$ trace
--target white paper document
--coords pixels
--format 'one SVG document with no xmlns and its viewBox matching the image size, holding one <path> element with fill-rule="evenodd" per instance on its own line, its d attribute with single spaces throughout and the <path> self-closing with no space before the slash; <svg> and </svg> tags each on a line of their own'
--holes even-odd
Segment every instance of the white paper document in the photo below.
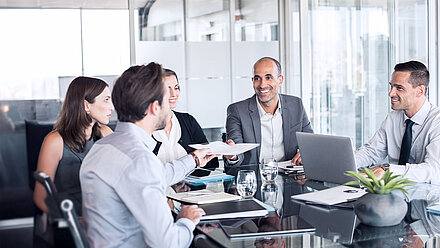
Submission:
<svg viewBox="0 0 440 248">
<path fill-rule="evenodd" d="M 282 171 L 293 172 L 303 172 L 304 170 L 303 166 L 294 166 L 292 165 L 290 160 L 286 161 L 280 162 L 278 162 L 278 168 L 284 170 Z"/>
<path fill-rule="evenodd" d="M 185 202 L 197 204 L 203 204 L 219 202 L 235 200 L 237 200 L 241 199 L 241 196 L 229 194 L 224 192 L 219 192 L 215 193 L 209 190 L 203 190 L 191 191 L 187 192 L 175 193 L 168 194 L 167 197 L 172 199 L 175 200 Z"/>
<path fill-rule="evenodd" d="M 188 145 L 191 147 L 197 149 L 202 149 L 207 148 L 211 149 L 211 153 L 213 154 L 226 155 L 235 155 L 240 154 L 255 148 L 259 146 L 259 144 L 253 143 L 241 143 L 230 146 L 225 143 L 218 141 L 214 142 L 213 142 L 206 144 L 194 144 Z"/>
<path fill-rule="evenodd" d="M 292 196 L 293 199 L 300 200 L 308 202 L 321 204 L 328 205 L 332 205 L 346 202 L 350 201 L 355 200 L 367 193 L 367 191 L 363 189 L 346 186 L 339 186 L 319 191 Z"/>
</svg>

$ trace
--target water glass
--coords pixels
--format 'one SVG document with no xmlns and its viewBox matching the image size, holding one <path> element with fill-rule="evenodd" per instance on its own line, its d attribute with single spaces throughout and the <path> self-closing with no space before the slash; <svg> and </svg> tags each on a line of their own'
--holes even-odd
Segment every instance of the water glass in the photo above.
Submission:
<svg viewBox="0 0 440 248">
<path fill-rule="evenodd" d="M 263 159 L 261 163 L 260 164 L 260 172 L 262 180 L 267 181 L 274 181 L 276 178 L 278 174 L 278 165 L 276 161 L 272 159 Z"/>
<path fill-rule="evenodd" d="M 245 198 L 250 197 L 251 197 L 256 193 L 257 185 L 257 181 L 255 173 L 255 171 L 251 170 L 241 170 L 238 172 L 237 181 L 237 190 L 240 195 L 241 196 Z"/>
<path fill-rule="evenodd" d="M 278 201 L 279 196 L 279 192 L 278 185 L 274 183 L 264 183 L 261 187 L 262 201 L 267 204 L 277 209 L 276 205 Z"/>
</svg>

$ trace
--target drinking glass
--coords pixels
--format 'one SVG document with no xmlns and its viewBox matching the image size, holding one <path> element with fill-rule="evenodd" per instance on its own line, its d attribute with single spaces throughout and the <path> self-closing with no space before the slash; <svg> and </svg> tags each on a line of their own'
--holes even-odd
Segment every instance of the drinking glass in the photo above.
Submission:
<svg viewBox="0 0 440 248">
<path fill-rule="evenodd" d="M 278 165 L 276 161 L 270 158 L 266 158 L 265 160 L 264 158 L 260 164 L 260 173 L 263 181 L 274 181 L 276 178 L 278 174 Z"/>
<path fill-rule="evenodd" d="M 276 205 L 278 201 L 279 193 L 278 185 L 277 184 L 272 182 L 273 183 L 264 183 L 261 187 L 262 201 L 267 204 L 275 208 L 276 210 Z"/>
<path fill-rule="evenodd" d="M 251 170 L 241 170 L 238 172 L 237 181 L 237 190 L 240 195 L 245 198 L 251 197 L 256 193 L 257 185 L 257 181 L 255 173 L 255 171 Z"/>
</svg>

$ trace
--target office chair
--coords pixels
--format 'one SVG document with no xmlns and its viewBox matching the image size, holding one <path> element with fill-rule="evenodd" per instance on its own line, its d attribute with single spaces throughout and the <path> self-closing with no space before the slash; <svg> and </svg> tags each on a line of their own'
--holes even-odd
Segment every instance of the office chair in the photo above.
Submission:
<svg viewBox="0 0 440 248">
<path fill-rule="evenodd" d="M 79 222 L 78 216 L 76 214 L 72 201 L 59 194 L 58 193 L 55 186 L 53 182 L 49 176 L 43 172 L 35 171 L 34 176 L 35 180 L 42 184 L 46 190 L 47 196 L 45 201 L 47 206 L 48 206 L 50 215 L 53 220 L 56 220 L 62 218 L 62 220 L 66 221 L 68 226 L 76 248 L 88 248 L 89 246 L 87 242 L 85 234 Z"/>
<path fill-rule="evenodd" d="M 51 216 L 55 216 L 55 217 L 59 218 L 62 216 L 61 209 L 58 204 L 60 201 L 58 198 L 58 193 L 54 184 L 50 177 L 45 173 L 43 172 L 35 171 L 33 174 L 36 181 L 38 181 L 45 189 L 47 194 L 46 203 L 48 206 Z"/>
<path fill-rule="evenodd" d="M 45 136 L 53 130 L 53 123 L 41 123 L 35 120 L 25 120 L 26 140 L 27 155 L 29 184 L 30 189 L 34 190 L 35 181 L 33 173 L 37 168 L 38 159 L 40 151 L 41 146 L 44 140 Z"/>
<path fill-rule="evenodd" d="M 215 244 L 211 241 L 210 241 L 206 235 L 202 234 L 195 235 L 193 243 L 195 248 L 215 248 L 219 247 L 219 246 Z"/>
<path fill-rule="evenodd" d="M 79 220 L 74 209 L 74 207 L 72 201 L 68 199 L 64 199 L 60 204 L 60 207 L 63 213 L 64 218 L 68 223 L 71 234 L 75 243 L 76 248 L 88 248 L 89 246 L 84 232 L 80 225 Z"/>
</svg>

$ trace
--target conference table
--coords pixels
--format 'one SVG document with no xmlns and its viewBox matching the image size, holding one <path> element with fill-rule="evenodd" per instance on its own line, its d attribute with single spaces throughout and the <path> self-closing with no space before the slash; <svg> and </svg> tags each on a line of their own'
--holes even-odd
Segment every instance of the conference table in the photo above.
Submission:
<svg viewBox="0 0 440 248">
<path fill-rule="evenodd" d="M 308 180 L 302 175 L 287 174 L 279 173 L 278 177 L 272 182 L 263 182 L 256 164 L 226 168 L 225 173 L 236 176 L 239 170 L 252 170 L 256 172 L 258 184 L 256 193 L 253 197 L 272 207 L 275 211 L 264 217 L 244 219 L 201 221 L 194 232 L 206 238 L 212 247 L 348 247 L 439 247 L 440 243 L 437 238 L 440 234 L 440 215 L 433 214 L 426 211 L 427 206 L 440 201 L 440 186 L 429 184 L 416 184 L 408 188 L 408 195 L 395 191 L 403 197 L 408 204 L 408 211 L 403 221 L 399 225 L 388 227 L 374 227 L 363 224 L 357 219 L 351 204 L 342 207 L 326 206 L 306 203 L 290 199 L 292 195 L 300 194 L 337 186 L 331 183 Z M 255 232 L 262 231 L 261 235 L 246 237 L 230 237 L 224 232 L 224 227 L 244 225 L 244 223 Z M 237 194 L 235 180 L 209 183 L 205 186 L 193 187 L 192 191 L 205 188 L 214 191 L 222 191 Z M 313 226 L 316 230 L 295 233 L 289 231 L 303 228 L 305 226 Z M 271 230 L 278 234 L 267 235 Z"/>
</svg>

